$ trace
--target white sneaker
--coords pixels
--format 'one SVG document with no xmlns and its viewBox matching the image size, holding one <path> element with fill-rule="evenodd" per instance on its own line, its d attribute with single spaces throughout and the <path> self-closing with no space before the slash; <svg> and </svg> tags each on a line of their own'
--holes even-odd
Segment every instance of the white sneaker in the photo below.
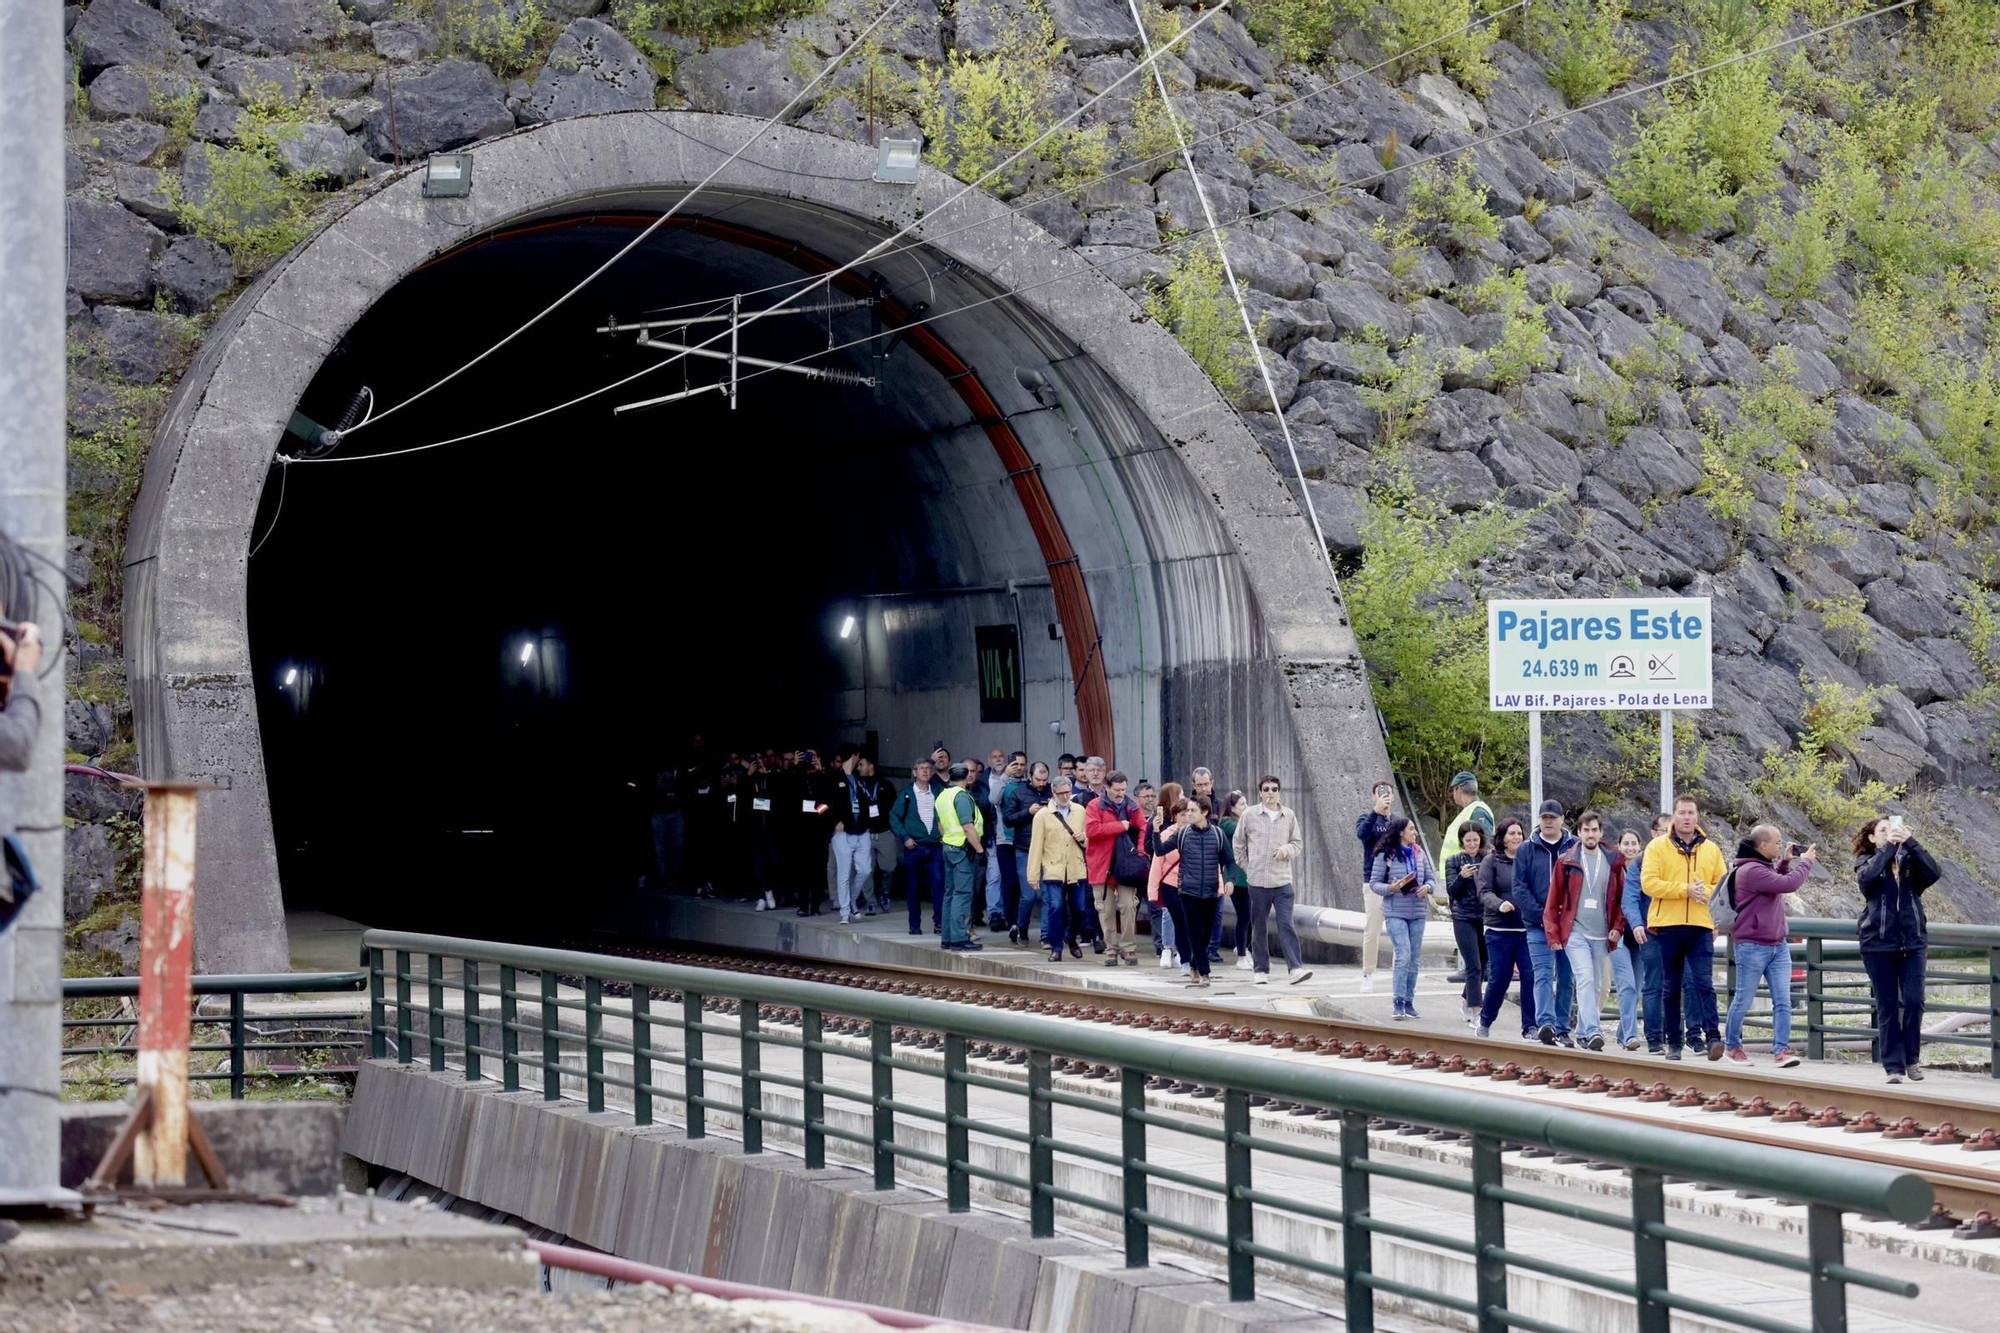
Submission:
<svg viewBox="0 0 2000 1333">
<path fill-rule="evenodd" d="M 1268 972 L 1257 972 L 1254 978 L 1254 984 L 1261 986 L 1269 984 L 1269 976 Z"/>
<path fill-rule="evenodd" d="M 1253 970 L 1253 962 L 1250 956 L 1246 955 L 1240 955 L 1235 965 L 1238 970 Z"/>
<path fill-rule="evenodd" d="M 842 915 L 840 918 L 840 924 L 845 925 L 852 924 L 852 919 L 851 915 Z"/>
<path fill-rule="evenodd" d="M 1159 964 L 1164 970 L 1178 966 L 1177 957 L 1172 950 L 1162 950 L 1159 959 Z"/>
<path fill-rule="evenodd" d="M 774 891 L 766 891 L 763 898 L 764 910 L 775 910 L 777 907 Z"/>
<path fill-rule="evenodd" d="M 1365 994 L 1372 993 L 1375 988 L 1375 980 L 1373 974 L 1363 974 L 1360 982 L 1359 993 Z"/>
<path fill-rule="evenodd" d="M 1308 980 L 1313 976 L 1313 970 L 1305 968 L 1287 968 L 1287 980 L 1289 985 L 1296 985 Z"/>
</svg>

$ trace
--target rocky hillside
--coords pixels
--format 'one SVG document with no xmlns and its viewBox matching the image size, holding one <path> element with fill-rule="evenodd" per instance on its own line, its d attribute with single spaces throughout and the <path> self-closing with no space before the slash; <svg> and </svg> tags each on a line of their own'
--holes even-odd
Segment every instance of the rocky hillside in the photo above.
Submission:
<svg viewBox="0 0 2000 1333">
<path fill-rule="evenodd" d="M 1272 407 L 1247 358 L 1173 130 L 1184 126 L 1252 303 L 1315 508 L 1342 566 L 1401 767 L 1430 802 L 1453 770 L 1470 764 L 1503 790 L 1524 772 L 1518 721 L 1483 713 L 1480 600 L 1520 592 L 1608 595 L 1663 588 L 1716 599 L 1720 706 L 1683 726 L 1684 778 L 1716 809 L 1715 832 L 1768 813 L 1838 844 L 1865 810 L 1904 807 L 1952 861 L 1948 913 L 1992 921 L 2000 861 L 1994 503 L 2000 500 L 2000 382 L 1986 344 L 2000 250 L 1992 119 L 2000 87 L 1995 0 L 1937 0 L 1768 51 L 1770 45 L 1868 12 L 1853 0 L 1696 0 L 1630 8 L 1621 0 L 1537 0 L 1484 15 L 1467 0 L 1244 0 L 1226 12 L 1141 0 L 1150 38 L 1163 44 L 1205 19 L 1165 60 L 1171 109 L 1133 71 L 1139 36 L 1118 0 L 911 0 L 794 114 L 803 125 L 845 137 L 917 129 L 934 164 L 972 180 L 1099 91 L 1116 91 L 991 184 L 1133 291 L 1232 395 L 1289 474 Z M 878 12 L 877 0 L 93 0 L 65 11 L 75 82 L 69 173 L 72 500 L 77 653 L 67 720 L 72 757 L 132 766 L 119 637 L 122 533 L 154 420 L 213 315 L 248 279 L 370 182 L 430 153 L 547 119 L 656 105 L 772 115 Z M 128 805 L 72 778 L 69 904 L 79 956 L 123 947 L 134 826 Z M 1552 794 L 1638 819 L 1652 802 L 1652 717 L 1553 717 L 1547 776 Z M 1818 906 L 1846 907 L 1846 876 L 1826 876 Z M 1630 90 L 1715 65 L 1661 93 Z"/>
</svg>

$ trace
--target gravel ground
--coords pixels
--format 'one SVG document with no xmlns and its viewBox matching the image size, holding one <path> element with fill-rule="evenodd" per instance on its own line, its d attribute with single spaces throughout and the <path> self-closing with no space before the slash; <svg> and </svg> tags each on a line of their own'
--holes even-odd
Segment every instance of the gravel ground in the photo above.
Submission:
<svg viewBox="0 0 2000 1333">
<path fill-rule="evenodd" d="M 883 1333 L 883 1326 L 860 1314 L 788 1302 L 732 1302 L 648 1285 L 552 1295 L 529 1292 L 472 1292 L 424 1286 L 374 1288 L 326 1277 L 211 1290 L 184 1296 L 151 1295 L 127 1298 L 112 1292 L 87 1301 L 0 1303 L 0 1330 L 42 1333 L 105 1333 L 109 1330 L 173 1329 L 178 1333 L 373 1333 L 516 1333 L 531 1329 L 539 1333 Z"/>
</svg>

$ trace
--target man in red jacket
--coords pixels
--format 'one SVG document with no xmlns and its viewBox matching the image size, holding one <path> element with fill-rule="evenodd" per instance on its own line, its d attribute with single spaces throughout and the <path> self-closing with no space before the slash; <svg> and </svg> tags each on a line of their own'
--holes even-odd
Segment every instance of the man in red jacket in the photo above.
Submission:
<svg viewBox="0 0 2000 1333">
<path fill-rule="evenodd" d="M 1105 966 L 1136 965 L 1136 918 L 1138 885 L 1120 882 L 1116 869 L 1117 845 L 1128 833 L 1132 835 L 1134 852 L 1146 844 L 1147 824 L 1144 812 L 1127 794 L 1128 777 L 1122 770 L 1114 770 L 1106 778 L 1106 793 L 1086 807 L 1086 867 L 1092 887 L 1094 904 L 1107 948 Z"/>
<path fill-rule="evenodd" d="M 1609 967 L 1609 951 L 1620 947 L 1624 931 L 1621 896 L 1625 859 L 1617 850 L 1604 846 L 1602 815 L 1587 809 L 1578 819 L 1576 845 L 1557 859 L 1545 904 L 1543 923 L 1549 946 L 1565 955 L 1574 980 L 1578 1019 L 1575 1029 L 1575 1043 L 1591 1050 L 1603 1050 L 1605 1043 L 1600 1016 L 1603 979 Z"/>
</svg>

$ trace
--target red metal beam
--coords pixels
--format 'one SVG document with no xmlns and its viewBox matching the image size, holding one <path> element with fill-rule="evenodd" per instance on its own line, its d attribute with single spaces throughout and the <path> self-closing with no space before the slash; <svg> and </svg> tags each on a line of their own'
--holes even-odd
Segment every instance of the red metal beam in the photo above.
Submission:
<svg viewBox="0 0 2000 1333">
<path fill-rule="evenodd" d="M 911 347 L 943 376 L 982 427 L 1009 476 L 1045 563 L 1068 653 L 1083 751 L 1115 761 L 1112 709 L 1097 622 L 1080 563 L 1035 463 L 979 376 L 927 325 L 910 329 L 905 336 Z M 839 266 L 833 261 L 790 240 L 750 228 L 697 216 L 671 218 L 669 228 L 694 232 L 775 256 L 807 273 L 825 274 Z M 656 214 L 600 213 L 534 223 L 490 233 L 442 255 L 430 264 L 501 239 L 590 224 L 644 227 L 656 220 Z M 870 282 L 859 272 L 845 272 L 831 283 L 852 296 L 870 296 Z M 911 319 L 908 309 L 887 297 L 883 302 L 884 323 L 901 326 Z"/>
</svg>

